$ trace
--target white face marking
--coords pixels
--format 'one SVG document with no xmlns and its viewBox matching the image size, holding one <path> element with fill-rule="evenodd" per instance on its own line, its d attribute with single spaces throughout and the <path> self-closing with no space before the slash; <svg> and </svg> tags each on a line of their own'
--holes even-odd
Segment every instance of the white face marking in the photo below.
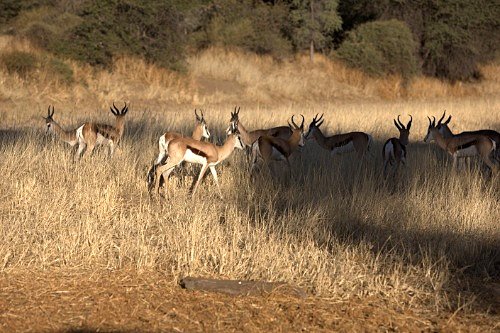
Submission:
<svg viewBox="0 0 500 333">
<path fill-rule="evenodd" d="M 341 154 L 351 152 L 355 150 L 355 148 L 352 140 L 349 143 L 345 145 L 340 147 L 336 147 L 331 151 L 333 155 L 334 154 Z M 392 149 L 392 143 L 390 143 L 391 147 Z"/>
<path fill-rule="evenodd" d="M 203 137 L 207 139 L 209 139 L 211 135 L 206 124 L 204 124 L 206 123 L 202 124 L 202 137 Z"/>
<path fill-rule="evenodd" d="M 303 147 L 305 144 L 304 133 L 302 132 L 300 136 L 299 143 L 297 144 L 301 147 Z"/>
</svg>

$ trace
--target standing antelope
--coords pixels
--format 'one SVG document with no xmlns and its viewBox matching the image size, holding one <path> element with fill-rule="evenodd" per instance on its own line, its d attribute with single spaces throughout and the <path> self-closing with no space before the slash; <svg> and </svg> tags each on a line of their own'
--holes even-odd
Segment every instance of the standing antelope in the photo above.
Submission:
<svg viewBox="0 0 500 333">
<path fill-rule="evenodd" d="M 428 116 L 429 123 L 428 132 L 424 139 L 424 142 L 428 143 L 434 140 L 439 146 L 453 157 L 453 168 L 456 168 L 458 158 L 475 156 L 479 155 L 483 161 L 491 170 L 495 174 L 498 170 L 498 166 L 490 159 L 490 155 L 496 148 L 496 144 L 494 140 L 485 135 L 465 136 L 454 136 L 446 139 L 440 132 L 437 126 L 435 116 L 432 121 Z"/>
<path fill-rule="evenodd" d="M 120 110 L 113 104 L 113 108 L 109 107 L 116 119 L 114 126 L 104 124 L 89 122 L 85 123 L 76 129 L 67 131 L 63 130 L 60 125 L 53 120 L 54 110 L 54 106 L 51 111 L 49 106 L 48 118 L 45 118 L 48 131 L 53 131 L 60 136 L 62 140 L 73 146 L 78 143 L 77 155 L 81 158 L 84 154 L 87 155 L 92 153 L 96 145 L 109 146 L 109 156 L 114 155 L 115 146 L 119 144 L 124 131 L 125 122 L 124 118 L 128 110 L 128 106 L 126 105 Z"/>
<path fill-rule="evenodd" d="M 323 124 L 323 113 L 318 119 L 318 113 L 313 119 L 309 126 L 309 130 L 305 136 L 306 140 L 314 139 L 321 147 L 331 152 L 332 155 L 346 153 L 355 151 L 360 159 L 369 151 L 372 140 L 371 136 L 363 132 L 352 132 L 325 137 L 319 127 Z"/>
<path fill-rule="evenodd" d="M 251 131 L 247 131 L 243 124 L 239 121 L 239 117 L 240 107 L 235 107 L 235 111 L 231 113 L 230 124 L 226 131 L 228 134 L 234 131 L 235 128 L 237 128 L 241 134 L 241 139 L 245 146 L 250 147 L 256 142 L 259 137 L 264 136 L 278 137 L 286 140 L 289 138 L 292 132 L 288 126 L 283 126 L 275 127 L 267 129 L 263 129 Z"/>
<path fill-rule="evenodd" d="M 171 141 L 178 138 L 183 137 L 183 135 L 179 133 L 175 132 L 166 132 L 158 139 L 159 152 L 158 156 L 150 170 L 149 169 L 147 179 L 149 188 L 153 185 L 154 181 L 155 172 L 158 166 L 164 162 L 168 155 L 168 146 Z M 191 138 L 199 142 L 202 138 L 210 139 L 210 133 L 205 119 L 202 110 L 200 110 L 201 118 L 198 114 L 196 108 L 195 110 L 196 123 L 192 133 Z"/>
<path fill-rule="evenodd" d="M 441 122 L 445 119 L 446 111 L 444 111 L 436 126 L 444 138 L 461 137 L 475 137 L 479 135 L 484 135 L 495 141 L 496 147 L 495 151 L 493 152 L 493 156 L 496 160 L 500 162 L 500 133 L 496 131 L 487 129 L 472 131 L 466 131 L 456 134 L 452 132 L 448 125 L 451 120 L 452 116 L 450 114 L 446 122 Z"/>
<path fill-rule="evenodd" d="M 300 147 L 304 146 L 304 116 L 302 116 L 302 122 L 299 127 L 294 121 L 294 116 L 291 117 L 292 124 L 288 123 L 291 134 L 287 141 L 280 137 L 276 137 L 265 135 L 266 136 L 261 136 L 252 144 L 252 161 L 251 174 L 252 174 L 259 160 L 262 160 L 264 164 L 269 165 L 269 161 L 285 161 L 290 175 L 291 175 L 291 169 L 289 159 L 290 155 L 300 146 Z"/>
<path fill-rule="evenodd" d="M 394 162 L 396 165 L 393 175 L 395 176 L 398 170 L 401 163 L 405 166 L 407 153 L 406 147 L 409 142 L 409 138 L 410 130 L 412 122 L 412 117 L 410 114 L 410 119 L 406 126 L 401 122 L 398 114 L 397 121 L 394 119 L 394 123 L 400 134 L 399 138 L 392 137 L 386 141 L 383 147 L 382 153 L 384 164 L 384 177 L 388 176 L 387 175 L 387 168 L 389 164 L 392 166 Z"/>
<path fill-rule="evenodd" d="M 197 188 L 205 173 L 209 168 L 216 183 L 219 195 L 222 199 L 222 193 L 219 184 L 215 166 L 230 156 L 235 148 L 243 149 L 243 145 L 240 138 L 240 134 L 237 128 L 227 137 L 225 142 L 222 146 L 218 146 L 213 143 L 198 141 L 191 138 L 181 137 L 170 141 L 167 149 L 168 157 L 165 165 L 157 166 L 155 178 L 154 187 L 149 187 L 150 194 L 153 190 L 159 192 L 160 182 L 160 176 L 163 175 L 165 182 L 165 195 L 167 191 L 168 176 L 174 169 L 178 165 L 184 161 L 191 163 L 201 164 L 202 167 L 192 192 L 192 196 L 195 195 Z"/>
</svg>

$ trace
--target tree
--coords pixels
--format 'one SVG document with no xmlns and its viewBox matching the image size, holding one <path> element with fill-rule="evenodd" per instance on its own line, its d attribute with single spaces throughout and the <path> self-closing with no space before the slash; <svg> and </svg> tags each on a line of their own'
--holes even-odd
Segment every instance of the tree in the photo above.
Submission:
<svg viewBox="0 0 500 333">
<path fill-rule="evenodd" d="M 341 27 L 341 19 L 337 12 L 338 0 L 292 0 L 290 5 L 291 7 L 290 15 L 293 26 L 293 31 L 292 38 L 297 49 L 302 49 L 309 48 L 311 61 L 314 61 L 314 54 L 315 48 L 322 48 L 326 46 L 331 39 L 331 35 Z"/>
</svg>

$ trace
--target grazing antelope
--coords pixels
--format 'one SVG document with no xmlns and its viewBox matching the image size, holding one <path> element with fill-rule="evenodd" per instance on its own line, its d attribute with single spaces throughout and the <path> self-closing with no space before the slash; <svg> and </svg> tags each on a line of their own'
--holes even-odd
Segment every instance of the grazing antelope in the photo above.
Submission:
<svg viewBox="0 0 500 333">
<path fill-rule="evenodd" d="M 424 142 L 428 143 L 434 140 L 439 146 L 453 157 L 453 168 L 456 168 L 458 158 L 475 156 L 479 155 L 483 161 L 491 170 L 495 174 L 498 170 L 498 166 L 490 159 L 490 155 L 496 148 L 496 144 L 494 140 L 485 135 L 463 136 L 454 136 L 446 139 L 440 132 L 437 126 L 435 116 L 432 121 L 428 116 L 429 123 L 428 132 L 424 139 Z"/>
<path fill-rule="evenodd" d="M 371 136 L 363 132 L 353 132 L 325 137 L 319 127 L 323 124 L 323 113 L 318 119 L 318 113 L 313 119 L 309 126 L 309 130 L 305 136 L 306 140 L 314 139 L 321 147 L 331 152 L 332 155 L 346 153 L 355 151 L 360 159 L 369 151 L 372 140 Z"/>
<path fill-rule="evenodd" d="M 251 175 L 260 159 L 268 166 L 270 161 L 285 161 L 288 167 L 289 175 L 291 175 L 291 169 L 289 159 L 290 155 L 300 146 L 300 147 L 304 146 L 304 116 L 302 116 L 302 122 L 299 127 L 294 121 L 294 115 L 291 119 L 292 124 L 288 123 L 291 134 L 287 140 L 280 137 L 276 137 L 265 135 L 258 138 L 252 145 L 252 160 Z"/>
<path fill-rule="evenodd" d="M 159 192 L 160 182 L 160 176 L 163 175 L 165 182 L 165 195 L 167 191 L 168 176 L 174 169 L 178 165 L 184 161 L 190 163 L 201 164 L 202 167 L 192 192 L 192 196 L 195 195 L 197 188 L 205 173 L 209 168 L 216 183 L 219 195 L 222 199 L 222 193 L 219 184 L 215 166 L 230 156 L 235 148 L 243 149 L 243 144 L 240 138 L 240 134 L 237 128 L 227 137 L 225 142 L 222 146 L 218 146 L 213 143 L 198 141 L 191 138 L 181 137 L 170 141 L 167 149 L 168 157 L 165 165 L 158 166 L 156 172 L 154 186 L 149 188 L 150 194 L 153 189 Z"/>
<path fill-rule="evenodd" d="M 167 157 L 168 150 L 168 146 L 171 141 L 178 138 L 183 137 L 183 135 L 179 133 L 175 132 L 166 132 L 158 139 L 159 152 L 158 156 L 150 170 L 149 169 L 147 179 L 149 188 L 153 185 L 154 181 L 155 172 L 158 166 L 163 163 Z M 192 133 L 191 138 L 199 142 L 202 138 L 210 139 L 210 133 L 205 119 L 202 110 L 200 110 L 201 115 L 202 116 L 198 115 L 196 108 L 195 111 L 196 123 Z"/>
<path fill-rule="evenodd" d="M 444 123 L 443 121 L 446 115 L 446 111 L 444 111 L 436 126 L 444 138 L 461 137 L 474 137 L 478 135 L 485 135 L 494 141 L 495 141 L 496 147 L 495 151 L 492 153 L 495 159 L 500 162 L 500 133 L 496 131 L 487 129 L 487 130 L 466 131 L 458 134 L 454 134 L 451 130 L 448 125 L 451 120 L 452 116 L 450 115 Z"/>
<path fill-rule="evenodd" d="M 264 136 L 278 137 L 286 140 L 289 138 L 292 132 L 288 126 L 283 126 L 275 127 L 267 129 L 263 129 L 251 131 L 247 131 L 243 124 L 239 121 L 239 117 L 240 107 L 235 107 L 235 111 L 231 113 L 230 124 L 226 131 L 227 135 L 232 132 L 237 128 L 239 130 L 242 142 L 248 147 L 252 147 L 259 137 Z"/>
<path fill-rule="evenodd" d="M 97 145 L 107 145 L 109 148 L 109 156 L 114 155 L 115 146 L 118 145 L 123 134 L 125 122 L 124 118 L 128 110 L 128 106 L 126 105 L 120 110 L 113 104 L 113 108 L 109 107 L 116 119 L 115 126 L 104 124 L 89 122 L 85 123 L 76 129 L 67 131 L 63 130 L 53 119 L 54 112 L 54 108 L 52 105 L 52 112 L 49 108 L 48 118 L 44 118 L 46 121 L 47 131 L 53 131 L 60 136 L 62 140 L 73 146 L 78 143 L 77 155 L 81 158 L 84 154 L 87 155 L 93 152 L 94 147 Z"/>
<path fill-rule="evenodd" d="M 387 175 L 387 169 L 389 164 L 392 166 L 395 162 L 396 166 L 394 170 L 393 176 L 395 176 L 399 168 L 400 164 L 405 165 L 406 161 L 407 152 L 406 147 L 409 142 L 409 138 L 410 130 L 412 123 L 412 117 L 410 114 L 410 120 L 406 126 L 399 119 L 400 115 L 398 115 L 397 120 L 395 118 L 393 121 L 400 134 L 399 138 L 392 137 L 386 141 L 383 147 L 382 153 L 384 164 L 384 177 L 388 176 Z"/>
</svg>

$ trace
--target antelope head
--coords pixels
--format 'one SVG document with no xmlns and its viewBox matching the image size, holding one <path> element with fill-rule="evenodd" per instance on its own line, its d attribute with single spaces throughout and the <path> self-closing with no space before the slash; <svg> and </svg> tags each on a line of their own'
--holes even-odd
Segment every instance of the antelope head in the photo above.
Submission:
<svg viewBox="0 0 500 333">
<path fill-rule="evenodd" d="M 292 132 L 291 138 L 295 138 L 299 135 L 298 141 L 298 145 L 299 147 L 303 147 L 305 143 L 304 134 L 304 123 L 305 119 L 303 115 L 301 115 L 302 119 L 301 125 L 299 127 L 294 121 L 294 116 L 293 114 L 291 120 L 292 124 L 291 125 L 288 121 L 289 128 L 293 131 Z"/>
<path fill-rule="evenodd" d="M 448 124 L 451 120 L 452 117 L 451 114 L 445 122 L 442 122 L 444 119 L 446 115 L 446 109 L 443 113 L 436 126 L 440 133 L 445 137 L 449 137 L 453 136 L 453 134 L 450 129 L 449 130 Z"/>
<path fill-rule="evenodd" d="M 409 140 L 409 135 L 412 122 L 412 117 L 410 114 L 410 120 L 407 124 L 405 128 L 405 126 L 400 120 L 400 115 L 398 115 L 397 120 L 397 122 L 394 118 L 394 123 L 400 133 L 400 139 L 399 137 L 401 144 L 402 144 L 406 146 L 408 144 Z"/>
<path fill-rule="evenodd" d="M 312 139 L 313 138 L 316 131 L 319 131 L 319 128 L 322 124 L 324 120 L 323 119 L 323 113 L 318 119 L 318 113 L 313 119 L 309 126 L 309 128 L 307 134 L 305 135 L 305 139 L 308 140 Z"/>
<path fill-rule="evenodd" d="M 124 117 L 128 111 L 128 107 L 126 103 L 126 101 L 124 106 L 120 111 L 115 105 L 113 101 L 113 107 L 110 107 L 110 111 L 112 112 L 115 117 Z"/>
<path fill-rule="evenodd" d="M 52 117 L 53 117 L 55 111 L 54 110 L 54 106 L 52 106 L 52 110 L 50 105 L 49 105 L 48 109 L 48 113 L 47 117 L 44 117 L 42 116 L 43 119 L 45 119 L 46 125 L 46 132 L 50 132 L 53 131 L 54 122 L 55 122 Z"/>
<path fill-rule="evenodd" d="M 429 143 L 435 140 L 436 132 L 439 132 L 439 130 L 437 126 L 436 125 L 436 120 L 434 116 L 433 117 L 432 122 L 430 117 L 427 116 L 428 120 L 429 120 L 429 124 L 427 133 L 424 139 L 425 144 L 426 143 Z"/>
<path fill-rule="evenodd" d="M 202 133 L 202 137 L 208 139 L 209 139 L 211 135 L 208 129 L 208 127 L 206 121 L 204 117 L 203 111 L 200 108 L 200 112 L 201 116 L 197 114 L 197 109 L 194 110 L 197 124 L 196 126 L 199 127 Z"/>
<path fill-rule="evenodd" d="M 230 123 L 227 129 L 226 128 L 226 132 L 228 135 L 232 133 L 237 130 L 239 121 L 239 117 L 240 107 L 235 107 L 234 112 L 231 112 L 231 116 Z"/>
</svg>

